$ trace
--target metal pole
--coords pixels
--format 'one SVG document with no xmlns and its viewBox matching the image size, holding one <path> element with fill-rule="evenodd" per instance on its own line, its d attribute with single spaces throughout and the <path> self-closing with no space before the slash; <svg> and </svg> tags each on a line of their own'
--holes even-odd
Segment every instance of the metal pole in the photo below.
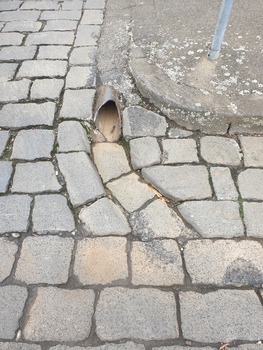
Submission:
<svg viewBox="0 0 263 350">
<path fill-rule="evenodd" d="M 231 10 L 233 4 L 233 0 L 223 0 L 221 6 L 219 15 L 213 39 L 211 46 L 208 50 L 208 59 L 212 61 L 212 60 L 216 60 L 219 56 L 223 39 L 227 25 Z"/>
</svg>

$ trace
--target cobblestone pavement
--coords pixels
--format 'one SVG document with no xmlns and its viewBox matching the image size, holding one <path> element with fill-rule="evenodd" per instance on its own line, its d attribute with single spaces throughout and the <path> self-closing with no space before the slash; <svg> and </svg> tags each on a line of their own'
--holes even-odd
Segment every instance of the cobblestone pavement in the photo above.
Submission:
<svg viewBox="0 0 263 350">
<path fill-rule="evenodd" d="M 91 144 L 88 135 L 96 84 L 96 51 L 104 14 L 104 0 L 20 1 L 0 1 L 0 72 L 1 82 L 0 143 L 0 350 L 78 350 L 94 348 L 100 350 L 184 350 L 191 345 L 194 350 L 204 347 L 208 350 L 230 347 L 234 350 L 262 350 L 263 328 L 263 245 L 263 137 L 255 135 L 236 135 L 212 136 L 181 129 L 144 105 L 127 105 L 123 112 L 123 138 L 116 144 Z"/>
</svg>

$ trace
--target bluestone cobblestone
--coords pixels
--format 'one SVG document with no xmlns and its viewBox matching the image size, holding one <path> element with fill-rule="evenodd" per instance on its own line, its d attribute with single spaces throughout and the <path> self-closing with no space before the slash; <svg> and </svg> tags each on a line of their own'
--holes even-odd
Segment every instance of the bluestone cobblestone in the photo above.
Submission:
<svg viewBox="0 0 263 350">
<path fill-rule="evenodd" d="M 181 139 L 175 140 L 171 139 L 166 139 L 162 141 L 163 153 L 163 164 L 187 163 L 191 163 L 195 162 L 198 163 L 199 161 L 197 154 L 196 142 L 194 140 L 190 139 Z"/>
<path fill-rule="evenodd" d="M 46 31 L 48 32 L 44 32 L 32 33 L 27 36 L 25 44 L 26 46 L 37 45 L 72 45 L 72 44 L 74 40 L 74 32 L 66 31 L 64 32 L 60 31 Z"/>
<path fill-rule="evenodd" d="M 38 79 L 33 82 L 33 84 L 31 88 L 31 99 L 55 99 L 59 98 L 61 91 L 63 87 L 64 83 L 63 79 Z"/>
<path fill-rule="evenodd" d="M 256 202 L 243 202 L 244 218 L 246 229 L 247 234 L 249 237 L 253 237 L 262 238 L 263 236 L 262 218 L 263 212 L 263 204 L 261 201 L 260 203 Z"/>
<path fill-rule="evenodd" d="M 238 175 L 238 184 L 240 192 L 242 198 L 245 199 L 263 200 L 263 170 L 261 169 L 247 169 L 243 171 Z"/>
<path fill-rule="evenodd" d="M 0 155 L 1 157 L 6 147 L 8 139 L 9 139 L 9 132 L 4 130 L 0 130 Z"/>
<path fill-rule="evenodd" d="M 29 93 L 29 89 L 31 82 L 27 79 L 23 79 L 25 80 L 17 81 L 13 81 L 3 82 L 0 86 L 0 102 L 17 102 L 21 100 L 26 99 Z"/>
<path fill-rule="evenodd" d="M 6 161 L 0 161 L 0 175 L 1 173 L 0 182 L 0 193 L 3 193 L 7 191 L 8 186 L 12 172 L 12 162 Z"/>
<path fill-rule="evenodd" d="M 18 72 L 17 76 L 20 77 L 56 77 L 60 76 L 62 77 L 66 75 L 67 69 L 67 62 L 55 60 L 32 60 L 28 61 L 24 61 Z"/>
<path fill-rule="evenodd" d="M 22 46 L 10 46 L 8 47 L 3 47 L 0 52 L 0 60 L 7 61 L 13 61 L 13 60 L 17 61 L 33 59 L 36 52 L 37 48 L 36 46 L 28 46 L 30 47 Z"/>
<path fill-rule="evenodd" d="M 226 167 L 211 167 L 210 169 L 213 185 L 217 199 L 218 200 L 237 200 L 238 198 L 238 193 L 231 175 L 230 169 Z"/>
<path fill-rule="evenodd" d="M 93 101 L 95 93 L 95 89 L 83 89 L 81 90 L 66 90 L 64 94 L 63 104 L 60 113 L 60 118 L 68 119 L 72 118 L 81 119 L 90 119 L 92 115 L 92 111 Z"/>
<path fill-rule="evenodd" d="M 67 72 L 66 83 L 66 88 L 69 89 L 75 89 L 85 87 L 94 87 L 95 85 L 95 73 L 96 75 L 95 69 L 91 66 L 86 67 L 72 66 L 74 67 L 70 67 L 70 69 L 68 73 Z"/>
<path fill-rule="evenodd" d="M 244 165 L 248 167 L 263 167 L 263 138 L 258 137 L 246 136 L 240 136 L 240 141 L 244 156 Z"/>
<path fill-rule="evenodd" d="M 7 278 L 10 274 L 15 260 L 15 255 L 18 249 L 18 245 L 14 242 L 8 240 L 8 239 L 4 238 L 0 238 L 0 262 L 1 260 L 0 269 L 0 282 L 1 282 Z"/>
<path fill-rule="evenodd" d="M 68 57 L 68 54 L 70 50 L 71 47 L 69 46 L 57 45 L 49 45 L 45 46 L 41 46 L 39 47 L 39 51 L 37 57 L 39 59 L 46 59 L 59 60 L 64 59 L 65 61 Z"/>
<path fill-rule="evenodd" d="M 90 154 L 90 143 L 88 139 L 86 131 L 79 121 L 66 121 L 61 123 L 60 123 L 58 127 L 58 145 L 59 143 L 58 151 L 60 152 L 81 151 L 85 151 Z"/>
<path fill-rule="evenodd" d="M 143 137 L 145 138 L 140 138 L 132 139 L 129 144 L 130 144 L 130 151 L 131 161 L 132 165 L 135 170 L 160 163 L 161 155 L 161 153 L 160 148 L 156 139 L 157 138 L 151 137 Z"/>
</svg>

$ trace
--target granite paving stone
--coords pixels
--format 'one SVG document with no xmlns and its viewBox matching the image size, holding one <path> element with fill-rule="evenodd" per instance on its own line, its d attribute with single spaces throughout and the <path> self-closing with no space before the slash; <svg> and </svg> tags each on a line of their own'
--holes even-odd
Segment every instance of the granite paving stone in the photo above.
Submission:
<svg viewBox="0 0 263 350">
<path fill-rule="evenodd" d="M 42 24 L 41 22 L 31 21 L 15 21 L 13 22 L 7 22 L 7 23 L 3 29 L 2 31 L 5 32 L 38 32 L 41 28 Z"/>
<path fill-rule="evenodd" d="M 26 283 L 27 284 L 37 284 L 41 283 L 54 284 L 62 284 L 67 282 L 68 278 L 68 274 L 74 242 L 72 238 L 63 238 L 55 236 L 46 236 L 44 237 L 28 237 L 23 241 L 22 248 L 15 273 L 15 279 Z"/>
<path fill-rule="evenodd" d="M 27 195 L 10 195 L 6 196 L 0 196 L 0 234 L 14 232 L 26 232 L 28 228 L 29 222 L 30 207 L 32 199 Z"/>
<path fill-rule="evenodd" d="M 31 89 L 31 99 L 55 99 L 59 98 L 62 89 L 64 84 L 64 80 L 62 79 L 35 79 L 33 83 Z"/>
<path fill-rule="evenodd" d="M 216 241 L 206 240 L 197 240 L 193 241 L 189 241 L 184 250 L 184 254 L 187 270 L 194 284 L 206 284 L 229 285 L 249 285 L 260 286 L 263 282 L 263 249 L 260 243 L 253 241 L 242 241 L 220 240 Z"/>
<path fill-rule="evenodd" d="M 13 339 L 17 330 L 19 326 L 19 319 L 21 318 L 23 310 L 27 297 L 27 289 L 23 287 L 8 285 L 9 286 L 0 287 L 0 311 L 1 309 L 0 317 L 0 339 Z"/>
<path fill-rule="evenodd" d="M 25 44 L 26 46 L 37 45 L 72 45 L 72 44 L 74 40 L 74 32 L 68 31 L 63 32 L 61 31 L 48 31 L 44 32 L 32 33 L 27 36 Z"/>
<path fill-rule="evenodd" d="M 263 334 L 263 308 L 255 292 L 251 290 L 218 290 L 218 291 L 202 294 L 194 292 L 183 292 L 179 293 L 180 299 L 180 304 L 182 323 L 183 338 L 199 342 L 203 342 L 214 343 L 219 342 L 226 343 L 235 340 L 247 339 L 247 341 L 255 341 L 262 338 Z"/>
<path fill-rule="evenodd" d="M 84 207 L 80 212 L 79 217 L 83 224 L 87 232 L 96 236 L 119 235 L 124 235 L 129 234 L 131 230 L 128 223 L 126 218 L 119 206 L 107 198 L 103 198 L 98 200 L 94 203 L 87 207 Z"/>
<path fill-rule="evenodd" d="M 253 237 L 262 238 L 263 236 L 262 218 L 263 212 L 263 203 L 261 202 L 243 202 L 244 218 L 246 229 L 247 234 L 249 237 Z"/>
<path fill-rule="evenodd" d="M 240 136 L 241 147 L 243 151 L 244 157 L 244 165 L 248 167 L 263 167 L 263 138 L 259 137 L 247 136 Z"/>
<path fill-rule="evenodd" d="M 176 140 L 170 139 L 166 139 L 162 141 L 163 153 L 163 164 L 187 163 L 191 163 L 195 162 L 198 163 L 199 161 L 197 154 L 196 142 L 192 139 L 180 139 Z"/>
<path fill-rule="evenodd" d="M 47 20 L 45 21 L 52 20 L 79 20 L 81 16 L 81 11 L 77 10 L 72 10 L 74 11 L 68 10 L 70 11 L 48 11 L 48 10 L 42 12 L 40 18 L 42 20 Z"/>
<path fill-rule="evenodd" d="M 0 33 L 0 46 L 13 45 L 21 45 L 24 37 L 25 36 L 19 33 L 11 32 L 9 33 Z"/>
<path fill-rule="evenodd" d="M 165 118 L 153 112 L 147 110 L 141 107 L 129 107 L 124 110 L 123 115 L 123 136 L 126 138 L 131 138 L 149 136 L 154 136 L 156 137 L 161 136 L 165 136 L 167 125 Z"/>
<path fill-rule="evenodd" d="M 9 139 L 9 132 L 5 130 L 0 130 L 0 157 L 1 157 L 6 147 L 8 139 Z"/>
<path fill-rule="evenodd" d="M 21 66 L 18 72 L 17 77 L 58 77 L 58 76 L 62 77 L 66 75 L 67 69 L 67 62 L 63 61 L 55 60 L 30 60 L 28 61 L 24 61 Z"/>
<path fill-rule="evenodd" d="M 8 46 L 10 47 L 5 47 L 1 48 L 0 55 L 0 60 L 7 61 L 14 61 L 12 60 L 18 61 L 32 59 L 34 58 L 37 48 L 36 46 L 31 46 L 27 47 L 23 46 Z"/>
<path fill-rule="evenodd" d="M 81 24 L 97 24 L 99 25 L 103 23 L 103 10 L 84 10 L 83 15 L 81 20 Z"/>
<path fill-rule="evenodd" d="M 105 183 L 112 179 L 116 178 L 122 175 L 131 171 L 125 151 L 122 146 L 114 143 L 97 143 L 92 147 L 93 152 L 94 162 L 103 181 Z"/>
<path fill-rule="evenodd" d="M 68 58 L 68 54 L 71 48 L 70 46 L 56 45 L 49 45 L 45 46 L 40 46 L 39 49 L 37 57 L 39 59 L 55 59 L 59 60 L 63 59 L 65 60 Z"/>
<path fill-rule="evenodd" d="M 14 63 L 0 63 L 0 80 L 1 82 L 6 81 L 13 79 L 15 72 L 18 66 L 18 64 Z"/>
<path fill-rule="evenodd" d="M 54 116 L 55 112 L 55 103 L 51 102 L 47 102 L 39 104 L 34 103 L 18 104 L 20 103 L 14 104 L 5 104 L 0 112 L 0 127 L 5 127 L 18 128 L 30 126 L 44 125 L 51 126 L 53 125 Z"/>
<path fill-rule="evenodd" d="M 12 162 L 6 161 L 0 161 L 0 175 L 1 173 L 0 180 L 0 193 L 3 193 L 7 191 L 8 185 L 11 177 L 12 171 Z"/>
<path fill-rule="evenodd" d="M 76 121 L 65 121 L 60 123 L 58 127 L 58 145 L 59 143 L 58 151 L 60 152 L 81 151 L 85 151 L 90 154 L 90 143 L 87 136 L 87 132 L 80 122 Z"/>
<path fill-rule="evenodd" d="M 173 210 L 168 207 L 166 203 L 160 200 L 156 200 L 148 205 L 147 207 L 135 212 L 130 215 L 129 221 L 131 226 L 133 230 L 132 232 L 134 236 L 139 237 L 142 241 L 146 241 L 158 238 L 175 238 L 180 236 L 191 237 L 196 237 L 195 233 L 191 229 L 187 228 L 182 220 Z"/>
<path fill-rule="evenodd" d="M 0 238 L 0 262 L 1 260 L 0 269 L 0 282 L 4 281 L 10 274 L 15 260 L 15 255 L 18 249 L 18 247 L 16 243 L 8 240 L 9 239 L 4 238 Z"/>
<path fill-rule="evenodd" d="M 100 26 L 98 25 L 79 25 L 78 28 L 75 42 L 74 43 L 74 47 L 83 46 L 92 46 L 97 45 L 97 43 L 100 33 Z"/>
<path fill-rule="evenodd" d="M 0 11 L 9 11 L 18 9 L 22 3 L 22 1 L 17 1 L 13 0 L 15 1 L 1 1 L 0 6 Z"/>
<path fill-rule="evenodd" d="M 138 209 L 149 200 L 154 198 L 155 193 L 144 183 L 140 181 L 139 175 L 133 173 L 132 174 L 124 176 L 114 181 L 107 184 L 107 188 L 111 191 L 113 195 L 128 212 L 132 212 Z"/>
<path fill-rule="evenodd" d="M 60 113 L 60 118 L 64 118 L 67 119 L 71 118 L 82 119 L 87 120 L 85 119 L 90 119 L 92 115 L 92 111 L 93 101 L 95 94 L 95 89 L 83 89 L 81 90 L 66 90 L 64 94 L 63 104 Z"/>
<path fill-rule="evenodd" d="M 67 204 L 67 201 L 65 197 L 61 195 L 52 195 L 40 195 L 35 197 L 35 200 L 32 217 L 33 225 L 33 231 L 39 234 L 56 233 L 63 231 L 73 231 L 75 228 L 74 219 L 72 214 Z"/>
<path fill-rule="evenodd" d="M 132 273 L 132 283 L 135 285 L 144 285 L 167 286 L 177 284 L 184 284 L 184 274 L 182 264 L 182 260 L 179 249 L 176 242 L 173 240 L 155 240 L 150 242 L 133 242 L 132 245 L 131 259 Z"/>
<path fill-rule="evenodd" d="M 217 199 L 218 200 L 237 200 L 238 198 L 238 193 L 231 175 L 230 169 L 226 167 L 211 167 L 210 169 L 213 185 Z"/>
<path fill-rule="evenodd" d="M 77 290 L 79 289 L 69 290 L 52 287 L 48 287 L 46 288 L 38 288 L 36 298 L 29 311 L 28 319 L 22 333 L 24 338 L 25 339 L 31 341 L 61 341 L 65 342 L 70 341 L 74 342 L 83 340 L 89 336 L 91 325 L 91 319 L 94 312 L 93 308 L 95 296 L 93 290 Z"/>
<path fill-rule="evenodd" d="M 168 132 L 169 139 L 170 138 L 185 138 L 193 135 L 193 132 L 187 130 L 175 128 L 170 128 Z"/>
<path fill-rule="evenodd" d="M 67 72 L 66 81 L 66 88 L 69 89 L 75 89 L 85 87 L 94 87 L 95 83 L 95 75 L 96 73 L 94 68 L 90 66 L 86 67 L 72 66 L 74 67 L 70 67 L 68 74 Z"/>
<path fill-rule="evenodd" d="M 105 5 L 105 0 L 87 0 L 84 6 L 85 9 L 103 9 Z"/>
<path fill-rule="evenodd" d="M 212 136 L 206 136 L 201 138 L 200 142 L 201 148 L 201 155 L 207 163 L 218 164 L 236 166 L 240 165 L 241 161 L 241 156 L 240 149 L 237 142 L 233 139 L 224 137 Z"/>
<path fill-rule="evenodd" d="M 146 168 L 142 169 L 142 175 L 145 180 L 151 184 L 164 195 L 176 201 L 179 200 L 203 199 L 210 198 L 212 195 L 211 188 L 209 183 L 208 174 L 207 168 L 201 165 L 195 166 L 191 165 L 173 166 L 156 165 L 150 168 Z"/>
<path fill-rule="evenodd" d="M 0 22 L 5 22 L 24 21 L 36 21 L 39 19 L 40 13 L 41 12 L 37 11 L 26 10 L 24 11 L 4 11 L 0 13 Z"/>
<path fill-rule="evenodd" d="M 17 341 L 16 343 L 12 342 L 4 343 L 0 342 L 0 346 L 1 350 L 41 350 L 41 349 L 40 345 L 34 344 L 18 343 Z"/>
<path fill-rule="evenodd" d="M 239 205 L 237 202 L 225 201 L 192 201 L 186 202 L 178 206 L 178 209 L 185 220 L 192 225 L 197 232 L 204 238 L 227 238 L 240 237 L 244 235 L 244 228 L 239 212 Z"/>
<path fill-rule="evenodd" d="M 95 65 L 96 51 L 97 50 L 96 46 L 93 46 L 89 47 L 77 47 L 73 49 L 70 56 L 69 63 L 72 65 Z"/>
<path fill-rule="evenodd" d="M 58 191 L 62 188 L 56 177 L 54 167 L 52 163 L 48 161 L 41 161 L 43 162 L 29 163 L 20 163 L 16 164 L 16 167 L 12 185 L 11 192 L 17 192 L 30 193 L 52 191 Z"/>
<path fill-rule="evenodd" d="M 259 200 L 263 200 L 263 170 L 261 169 L 247 169 L 243 171 L 238 175 L 238 185 L 242 199 L 246 199 Z"/>
<path fill-rule="evenodd" d="M 161 155 L 160 147 L 159 146 L 156 138 L 152 137 L 145 137 L 141 138 L 138 138 L 130 140 L 130 153 L 131 161 L 132 165 L 135 170 L 154 165 L 160 163 Z"/>
<path fill-rule="evenodd" d="M 145 349 L 144 345 L 135 343 L 130 341 L 129 341 L 126 343 L 117 344 L 111 343 L 107 343 L 104 345 L 93 347 L 87 346 L 89 347 L 70 347 L 62 345 L 58 345 L 54 347 L 50 348 L 50 350 L 93 350 L 91 349 L 98 350 L 145 350 Z M 246 350 L 251 350 L 249 349 L 243 349 Z M 259 349 L 257 350 L 261 350 L 263 349 Z M 252 349 L 255 350 L 257 349 Z"/>
<path fill-rule="evenodd" d="M 83 5 L 83 1 L 82 0 L 78 1 L 79 0 L 76 0 L 72 1 L 66 1 L 62 3 L 62 10 L 81 10 Z"/>
<path fill-rule="evenodd" d="M 82 285 L 105 284 L 112 283 L 116 281 L 120 282 L 121 280 L 125 281 L 128 276 L 128 271 L 126 247 L 127 242 L 125 238 L 117 237 L 100 237 L 98 238 L 86 238 L 78 242 L 75 258 L 74 269 L 74 273 Z"/>
<path fill-rule="evenodd" d="M 77 21 L 67 20 L 49 20 L 45 26 L 44 29 L 44 31 L 60 31 L 75 30 L 78 24 L 78 22 Z"/>
<path fill-rule="evenodd" d="M 29 93 L 29 89 L 31 82 L 30 80 L 26 79 L 19 81 L 11 81 L 3 82 L 0 86 L 0 102 L 17 102 L 21 100 L 26 99 Z"/>
<path fill-rule="evenodd" d="M 178 337 L 179 335 L 177 322 L 175 298 L 172 292 L 165 292 L 151 288 L 131 289 L 119 287 L 105 288 L 101 293 L 95 313 L 96 325 L 96 333 L 101 340 L 105 340 L 112 341 L 122 339 L 132 338 L 144 340 L 152 340 L 156 339 L 161 340 Z"/>
<path fill-rule="evenodd" d="M 85 152 L 77 152 L 75 153 L 61 154 L 57 154 L 57 157 L 60 170 L 64 176 L 66 181 L 67 189 L 69 194 L 70 200 L 73 206 L 77 206 L 82 205 L 88 202 L 92 201 L 105 195 L 105 192 L 98 174 L 96 171 L 95 167 L 88 156 Z"/>
<path fill-rule="evenodd" d="M 28 0 L 24 2 L 20 9 L 23 10 L 58 10 L 59 8 L 59 6 L 58 1 L 51 1 L 47 0 L 37 1 Z"/>
</svg>

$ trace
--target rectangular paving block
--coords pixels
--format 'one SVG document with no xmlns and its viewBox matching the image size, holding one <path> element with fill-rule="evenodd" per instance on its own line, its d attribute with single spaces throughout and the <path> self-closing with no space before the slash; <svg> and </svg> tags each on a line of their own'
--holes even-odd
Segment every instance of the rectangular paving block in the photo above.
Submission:
<svg viewBox="0 0 263 350">
<path fill-rule="evenodd" d="M 62 77 L 66 75 L 67 71 L 67 62 L 58 60 L 30 60 L 28 61 L 24 61 L 21 66 L 18 72 L 17 77 L 59 77 L 57 76 Z"/>
<path fill-rule="evenodd" d="M 191 139 L 166 139 L 162 141 L 163 151 L 163 164 L 189 163 L 199 163 L 199 160 L 197 154 L 197 149 L 195 140 Z"/>
<path fill-rule="evenodd" d="M 73 49 L 70 56 L 69 63 L 72 65 L 95 65 L 96 63 L 95 61 L 96 57 L 97 46 L 92 46 L 90 47 L 77 47 Z"/>
<path fill-rule="evenodd" d="M 68 58 L 68 54 L 71 48 L 70 46 L 56 45 L 48 45 L 46 46 L 40 46 L 39 49 L 37 57 L 37 59 L 43 59 L 62 60 L 67 60 Z"/>
<path fill-rule="evenodd" d="M 78 22 L 77 21 L 67 20 L 49 20 L 45 26 L 44 29 L 44 31 L 62 31 L 75 30 L 78 24 Z"/>
<path fill-rule="evenodd" d="M 95 9 L 97 10 L 84 10 L 83 15 L 81 20 L 81 24 L 90 24 L 101 25 L 103 22 L 103 10 Z"/>
<path fill-rule="evenodd" d="M 153 165 L 158 164 L 161 162 L 161 153 L 159 145 L 156 138 L 152 137 L 141 137 L 143 138 L 138 138 L 130 140 L 130 150 L 131 162 L 134 170 Z"/>
<path fill-rule="evenodd" d="M 74 43 L 74 47 L 81 46 L 93 46 L 97 45 L 97 43 L 100 33 L 100 29 L 101 29 L 99 25 L 79 25 L 78 28 L 76 36 L 76 39 Z"/>
<path fill-rule="evenodd" d="M 62 10 L 81 10 L 83 5 L 83 1 L 81 0 L 76 0 L 72 1 L 64 1 L 62 4 Z"/>
<path fill-rule="evenodd" d="M 60 152 L 81 151 L 85 151 L 90 154 L 90 142 L 88 138 L 87 132 L 80 122 L 76 121 L 65 121 L 60 123 L 58 127 L 58 135 L 57 139 L 58 143 L 58 151 Z"/>
<path fill-rule="evenodd" d="M 262 216 L 263 214 L 263 203 L 261 202 L 243 202 L 244 218 L 247 234 L 249 237 L 253 237 L 262 238 L 263 236 Z"/>
<path fill-rule="evenodd" d="M 104 9 L 105 5 L 105 0 L 87 0 L 85 3 L 84 8 L 87 9 Z"/>
<path fill-rule="evenodd" d="M 243 151 L 244 157 L 244 165 L 248 167 L 263 167 L 263 137 L 244 136 L 240 136 L 241 147 Z"/>
<path fill-rule="evenodd" d="M 211 175 L 214 188 L 217 199 L 218 200 L 237 200 L 238 198 L 238 193 L 231 175 L 230 169 L 226 167 L 211 167 L 210 170 Z"/>
<path fill-rule="evenodd" d="M 38 79 L 34 80 L 34 81 L 31 88 L 31 99 L 46 99 L 44 98 L 51 99 L 55 99 L 59 98 L 62 89 L 64 84 L 64 80 L 62 79 L 58 79 L 52 78 L 54 79 Z"/>
<path fill-rule="evenodd" d="M 3 193 L 7 191 L 8 185 L 11 177 L 12 171 L 12 162 L 6 161 L 1 161 L 0 159 L 0 175 L 1 173 L 0 180 L 0 193 Z"/>
<path fill-rule="evenodd" d="M 42 23 L 38 21 L 39 22 L 33 21 L 15 21 L 13 22 L 7 22 L 4 28 L 3 27 L 3 32 L 37 32 L 41 29 Z"/>
<path fill-rule="evenodd" d="M 72 45 L 74 40 L 74 32 L 70 31 L 64 31 L 66 32 L 58 31 L 50 31 L 46 32 L 32 33 L 28 35 L 25 44 L 26 46 L 37 45 Z"/>
<path fill-rule="evenodd" d="M 21 6 L 22 2 L 23 1 L 19 1 L 13 0 L 15 1 L 1 1 L 0 6 L 0 11 L 9 11 L 18 9 Z"/>
<path fill-rule="evenodd" d="M 37 48 L 36 46 L 24 47 L 26 46 L 7 46 L 9 47 L 5 47 L 1 48 L 0 55 L 0 60 L 7 61 L 14 61 L 12 60 L 19 61 L 33 59 L 36 52 Z"/>
<path fill-rule="evenodd" d="M 81 16 L 81 11 L 79 10 L 67 11 L 48 11 L 48 10 L 42 12 L 40 18 L 42 20 L 79 20 Z"/>
<path fill-rule="evenodd" d="M 252 168 L 242 171 L 238 176 L 238 185 L 241 196 L 243 199 L 262 200 L 263 200 L 263 169 L 250 169 Z"/>
<path fill-rule="evenodd" d="M 82 347 L 71 347 L 59 345 L 54 347 L 50 348 L 50 350 L 145 350 L 145 349 L 144 345 L 135 343 L 131 341 L 127 341 L 129 342 L 117 344 L 115 343 L 107 343 L 104 345 L 93 347 L 94 346 Z M 246 350 L 251 350 L 249 349 L 243 349 Z M 257 349 L 251 349 L 253 350 L 257 350 Z M 263 349 L 259 349 L 258 350 L 262 350 Z"/>
<path fill-rule="evenodd" d="M 40 15 L 40 12 L 38 11 L 34 11 L 26 10 L 24 11 L 4 11 L 0 13 L 0 22 L 4 22 L 23 21 L 37 21 Z"/>
<path fill-rule="evenodd" d="M 4 238 L 0 238 L 0 262 L 1 260 L 0 269 L 0 283 L 3 281 L 10 275 L 13 265 L 15 261 L 15 255 L 18 249 L 18 245 L 14 242 L 8 240 L 8 239 Z"/>
<path fill-rule="evenodd" d="M 16 63 L 0 63 L 0 80 L 1 82 L 6 81 L 13 79 L 15 72 L 18 66 L 18 64 Z"/>
<path fill-rule="evenodd" d="M 96 330 L 98 337 L 102 340 L 112 341 L 121 339 L 130 338 L 145 340 L 161 340 L 177 338 L 179 335 L 177 322 L 175 298 L 172 292 L 165 292 L 151 288 L 131 289 L 119 287 L 105 288 L 101 293 L 99 299 L 95 314 L 96 324 Z"/>
<path fill-rule="evenodd" d="M 6 102 L 4 103 L 13 102 L 18 102 L 22 100 L 27 99 L 29 93 L 29 89 L 31 82 L 28 78 L 23 80 L 17 81 L 11 81 L 3 82 L 0 86 L 0 102 Z"/>
<path fill-rule="evenodd" d="M 23 342 L 24 343 L 15 342 L 17 343 L 12 342 L 4 343 L 0 342 L 0 346 L 1 350 L 41 350 L 41 349 L 40 345 L 32 344 L 27 344 Z"/>
<path fill-rule="evenodd" d="M 31 0 L 28 0 L 24 2 L 20 9 L 23 10 L 57 10 L 59 9 L 59 5 L 58 1 L 50 0 L 35 1 Z"/>
<path fill-rule="evenodd" d="M 19 33 L 11 32 L 13 33 L 0 33 L 0 46 L 13 45 L 21 45 L 22 41 L 23 41 L 24 35 L 23 35 Z"/>
<path fill-rule="evenodd" d="M 69 70 L 66 77 L 66 88 L 69 89 L 75 89 L 84 87 L 88 88 L 89 87 L 95 87 L 96 70 L 95 67 L 91 66 L 86 67 L 74 66 L 69 68 Z"/>
<path fill-rule="evenodd" d="M 91 118 L 92 114 L 92 110 L 93 102 L 95 94 L 95 89 L 82 89 L 80 90 L 65 90 L 64 97 L 62 107 L 60 113 L 60 118 L 67 119 L 73 118 L 86 120 Z"/>
</svg>

